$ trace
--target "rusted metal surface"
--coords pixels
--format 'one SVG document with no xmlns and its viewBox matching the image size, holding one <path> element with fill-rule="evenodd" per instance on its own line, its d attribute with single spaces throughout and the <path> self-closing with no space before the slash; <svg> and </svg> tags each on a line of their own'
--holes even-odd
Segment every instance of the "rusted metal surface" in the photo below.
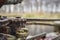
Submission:
<svg viewBox="0 0 60 40">
<path fill-rule="evenodd" d="M 30 19 L 27 20 L 27 19 L 25 19 L 23 18 L 22 20 L 21 18 L 18 17 L 18 18 L 16 18 L 14 19 L 13 17 L 12 19 L 7 18 L 8 20 L 0 20 L 0 22 L 2 22 L 3 25 L 5 26 L 2 29 L 5 27 L 6 30 L 6 26 L 9 26 L 10 29 L 11 31 L 10 34 L 15 35 L 16 34 L 16 29 L 18 29 L 18 28 L 22 28 L 22 27 L 28 26 L 27 28 L 29 28 L 29 32 L 30 32 L 29 34 L 36 35 L 36 34 L 39 34 L 43 32 L 51 32 L 54 31 L 54 26 L 57 26 L 60 25 L 60 24 L 51 24 L 51 23 L 45 23 L 43 22 L 43 23 L 36 23 L 36 22 L 33 22 L 33 21 L 38 21 L 39 20 L 39 21 L 43 21 L 39 19 L 36 19 L 36 20 L 32 19 L 30 20 Z M 45 19 L 42 20 L 50 22 L 49 21 L 52 21 L 53 22 L 52 19 L 51 20 L 47 19 L 45 20 Z M 32 23 L 26 23 L 32 21 Z M 9 23 L 7 25 L 4 24 Z M 44 26 L 40 26 L 40 25 L 44 25 Z M 28 25 L 30 25 L 29 27 Z M 56 21 L 56 20 L 53 20 Z M 5 22 L 7 22 L 5 23 Z M 51 26 L 53 26 L 51 27 Z M 49 21 L 48 20 L 49 20 Z M 58 21 L 58 20 L 57 20 Z M 8 29 L 8 28 L 7 28 Z M 12 31 L 13 30 L 13 31 Z M 14 33 L 13 33 L 14 32 Z"/>
</svg>

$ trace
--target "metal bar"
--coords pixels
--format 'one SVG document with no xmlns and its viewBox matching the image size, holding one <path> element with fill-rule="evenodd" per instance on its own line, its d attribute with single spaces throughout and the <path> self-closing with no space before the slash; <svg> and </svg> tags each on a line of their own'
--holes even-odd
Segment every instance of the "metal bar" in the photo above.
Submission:
<svg viewBox="0 0 60 40">
<path fill-rule="evenodd" d="M 26 23 L 26 25 L 33 25 L 31 24 L 38 25 L 44 25 L 55 26 L 55 24 L 43 23 Z"/>
<path fill-rule="evenodd" d="M 59 20 L 60 22 L 60 19 L 55 19 L 57 20 L 51 19 L 29 19 L 25 20 L 26 22 L 26 26 L 27 25 L 35 24 L 36 25 L 45 25 L 54 26 L 58 26 L 60 24 L 55 24 L 53 23 L 54 24 L 48 23 L 32 23 L 34 22 L 30 23 L 27 23 L 27 22 L 32 21 L 58 21 Z M 4 20 L 0 20 L 0 22 L 8 21 L 10 19 L 6 19 Z"/>
<path fill-rule="evenodd" d="M 31 37 L 25 40 L 32 40 L 42 38 L 44 36 L 46 36 L 46 33 L 42 33 Z"/>
<path fill-rule="evenodd" d="M 0 20 L 0 26 L 5 26 L 9 24 L 9 20 L 7 19 L 2 19 L 4 20 Z"/>
<path fill-rule="evenodd" d="M 60 19 L 27 19 L 27 21 L 60 21 Z"/>
<path fill-rule="evenodd" d="M 9 20 L 7 19 L 2 19 L 4 20 L 0 20 L 0 22 L 4 22 Z"/>
</svg>

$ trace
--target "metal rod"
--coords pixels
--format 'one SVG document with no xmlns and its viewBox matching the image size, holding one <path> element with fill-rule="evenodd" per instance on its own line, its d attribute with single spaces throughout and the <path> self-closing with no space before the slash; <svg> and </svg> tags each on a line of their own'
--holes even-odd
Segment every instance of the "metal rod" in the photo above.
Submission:
<svg viewBox="0 0 60 40">
<path fill-rule="evenodd" d="M 47 33 L 42 33 L 31 37 L 25 40 L 32 40 L 40 38 L 47 35 L 45 34 Z"/>
<path fill-rule="evenodd" d="M 27 21 L 60 21 L 60 19 L 28 19 L 27 17 Z"/>
</svg>

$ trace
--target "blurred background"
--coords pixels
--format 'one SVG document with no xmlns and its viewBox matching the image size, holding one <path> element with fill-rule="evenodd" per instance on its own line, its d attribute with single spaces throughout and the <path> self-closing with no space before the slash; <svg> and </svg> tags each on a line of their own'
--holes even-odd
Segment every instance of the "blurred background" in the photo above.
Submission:
<svg viewBox="0 0 60 40">
<path fill-rule="evenodd" d="M 42 11 L 52 13 L 60 12 L 60 0 L 52 0 L 54 1 L 50 0 L 23 0 L 23 1 L 20 5 L 20 3 L 15 5 L 11 4 L 12 5 L 4 5 L 0 10 L 0 12 L 6 12 L 11 13 L 16 12 L 20 13 L 29 12 L 34 12 L 34 11 L 38 12 Z"/>
</svg>

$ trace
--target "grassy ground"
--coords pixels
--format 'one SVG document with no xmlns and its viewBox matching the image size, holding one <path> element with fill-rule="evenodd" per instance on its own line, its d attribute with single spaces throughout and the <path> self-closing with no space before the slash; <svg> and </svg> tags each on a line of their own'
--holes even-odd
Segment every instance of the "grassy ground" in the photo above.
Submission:
<svg viewBox="0 0 60 40">
<path fill-rule="evenodd" d="M 30 13 L 0 13 L 0 15 L 4 16 L 13 17 L 20 16 L 24 18 L 60 18 L 60 13 L 52 13 L 48 14 L 50 13 L 46 13 L 38 12 L 40 13 L 34 12 Z"/>
</svg>

